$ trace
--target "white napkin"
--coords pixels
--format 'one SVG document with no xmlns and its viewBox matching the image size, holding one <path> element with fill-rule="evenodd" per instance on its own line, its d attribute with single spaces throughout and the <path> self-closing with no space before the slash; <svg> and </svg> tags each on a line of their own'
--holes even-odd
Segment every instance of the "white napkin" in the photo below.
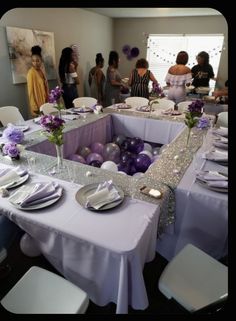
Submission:
<svg viewBox="0 0 236 321">
<path fill-rule="evenodd" d="M 63 115 L 62 118 L 63 120 L 68 121 L 74 120 L 79 118 L 79 115 Z"/>
<path fill-rule="evenodd" d="M 228 161 L 228 152 L 212 151 L 204 153 L 203 154 L 203 158 L 205 158 L 209 160 L 216 161 Z"/>
<path fill-rule="evenodd" d="M 19 205 L 23 208 L 24 207 L 26 207 L 46 202 L 47 201 L 61 196 L 62 192 L 62 187 L 60 187 L 58 183 L 54 182 L 47 183 L 43 182 L 33 184 L 29 185 L 24 185 L 13 194 L 10 196 L 9 201 L 14 204 Z"/>
<path fill-rule="evenodd" d="M 199 179 L 205 181 L 228 181 L 228 177 L 223 175 L 216 171 L 199 171 L 196 176 Z"/>
<path fill-rule="evenodd" d="M 34 123 L 39 124 L 40 122 L 40 120 L 41 116 L 34 118 L 33 121 Z"/>
<path fill-rule="evenodd" d="M 27 170 L 24 168 L 20 166 L 17 166 L 19 167 L 13 169 L 9 168 L 4 169 L 0 169 L 0 184 L 1 188 L 3 186 L 6 188 L 18 181 L 19 181 L 21 177 L 27 174 Z"/>
<path fill-rule="evenodd" d="M 223 149 L 229 150 L 228 149 L 228 143 L 215 141 L 214 143 L 213 141 L 213 146 Z"/>
<path fill-rule="evenodd" d="M 224 137 L 228 137 L 228 128 L 226 127 L 218 127 L 220 128 L 216 129 L 213 130 L 213 134 L 219 135 Z"/>
<path fill-rule="evenodd" d="M 228 181 L 209 181 L 208 180 L 207 185 L 211 187 L 228 188 Z"/>
<path fill-rule="evenodd" d="M 104 181 L 106 182 L 99 184 L 95 192 L 87 197 L 87 201 L 85 205 L 86 208 L 91 207 L 92 207 L 97 210 L 98 209 L 105 205 L 113 202 L 117 200 L 121 199 L 121 197 L 119 193 L 115 187 L 114 186 L 111 180 L 107 181 Z"/>
</svg>

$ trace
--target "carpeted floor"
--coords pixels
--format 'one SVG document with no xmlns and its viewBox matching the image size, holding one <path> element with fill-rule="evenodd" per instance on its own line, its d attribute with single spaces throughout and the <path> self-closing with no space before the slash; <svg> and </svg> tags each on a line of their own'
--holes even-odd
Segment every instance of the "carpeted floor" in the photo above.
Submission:
<svg viewBox="0 0 236 321">
<path fill-rule="evenodd" d="M 135 310 L 130 307 L 129 310 L 129 314 L 186 314 L 186 312 L 178 305 L 174 302 L 168 301 L 158 290 L 158 279 L 167 263 L 167 261 L 161 256 L 157 254 L 155 258 L 152 262 L 145 264 L 144 275 L 149 301 L 149 307 L 145 310 Z M 9 264 L 11 267 L 11 272 L 6 277 L 2 278 L 0 277 L 0 299 L 7 293 L 28 269 L 34 265 L 38 266 L 59 274 L 49 262 L 42 256 L 31 258 L 24 255 L 21 251 L 19 245 L 19 239 L 14 242 L 14 243 L 10 249 L 7 257 L 2 264 Z M 115 304 L 111 303 L 103 307 L 98 306 L 91 301 L 90 302 L 86 314 L 115 314 L 116 306 Z M 3 307 L 0 307 L 0 315 L 4 311 Z"/>
</svg>

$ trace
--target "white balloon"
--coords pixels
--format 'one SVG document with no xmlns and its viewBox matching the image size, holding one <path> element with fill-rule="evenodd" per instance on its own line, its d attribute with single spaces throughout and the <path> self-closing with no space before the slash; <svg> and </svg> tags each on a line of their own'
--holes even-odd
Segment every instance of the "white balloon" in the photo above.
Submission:
<svg viewBox="0 0 236 321">
<path fill-rule="evenodd" d="M 160 152 L 160 147 L 154 147 L 152 151 L 153 155 L 155 156 L 159 154 Z"/>
<path fill-rule="evenodd" d="M 144 173 L 140 172 L 136 172 L 133 176 L 140 177 L 144 176 Z"/>
<path fill-rule="evenodd" d="M 106 161 L 102 164 L 101 168 L 104 169 L 115 172 L 119 171 L 118 170 L 118 168 L 116 164 L 112 161 Z"/>
<path fill-rule="evenodd" d="M 148 143 L 144 143 L 144 147 L 143 151 L 148 151 L 152 153 L 152 146 Z"/>
<path fill-rule="evenodd" d="M 154 156 L 152 161 L 153 163 L 157 161 L 160 157 L 160 155 L 155 155 L 157 156 Z"/>
<path fill-rule="evenodd" d="M 128 174 L 123 171 L 118 171 L 119 174 L 127 175 Z"/>
<path fill-rule="evenodd" d="M 145 151 L 142 151 L 138 154 L 144 154 L 148 156 L 149 156 L 149 157 L 152 161 L 153 157 L 153 156 L 151 152 L 147 150 L 143 150 Z"/>
<path fill-rule="evenodd" d="M 20 243 L 20 248 L 24 255 L 31 257 L 35 257 L 41 255 L 41 253 L 37 245 L 34 240 L 29 234 L 25 233 L 21 238 Z"/>
</svg>

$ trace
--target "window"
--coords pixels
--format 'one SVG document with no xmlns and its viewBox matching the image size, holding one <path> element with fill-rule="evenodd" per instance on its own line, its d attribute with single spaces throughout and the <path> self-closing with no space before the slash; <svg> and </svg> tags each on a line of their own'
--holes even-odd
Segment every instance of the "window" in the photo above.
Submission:
<svg viewBox="0 0 236 321">
<path fill-rule="evenodd" d="M 189 56 L 189 60 L 187 65 L 190 69 L 197 63 L 196 58 L 197 54 L 201 51 L 206 51 L 209 55 L 209 61 L 213 68 L 214 73 L 216 78 L 217 76 L 220 59 L 224 38 L 223 34 L 211 35 L 194 35 L 187 34 L 183 35 L 149 35 L 147 46 L 147 59 L 149 63 L 149 67 L 162 87 L 166 85 L 166 84 L 164 79 L 170 66 L 175 64 L 176 57 L 178 52 L 183 50 L 187 52 Z M 215 81 L 210 80 L 210 87 L 215 88 Z"/>
</svg>

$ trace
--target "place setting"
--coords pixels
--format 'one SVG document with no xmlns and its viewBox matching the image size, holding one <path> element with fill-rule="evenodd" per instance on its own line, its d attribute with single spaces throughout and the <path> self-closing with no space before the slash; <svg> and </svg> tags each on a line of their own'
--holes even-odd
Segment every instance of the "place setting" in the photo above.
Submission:
<svg viewBox="0 0 236 321">
<path fill-rule="evenodd" d="M 132 107 L 132 106 L 125 103 L 117 103 L 119 104 L 115 104 L 115 108 L 118 110 L 119 109 L 131 109 Z"/>
<path fill-rule="evenodd" d="M 137 112 L 138 111 L 145 112 L 150 112 L 150 106 L 148 105 L 144 106 L 142 106 L 136 107 Z M 154 111 L 153 109 L 152 111 Z"/>
<path fill-rule="evenodd" d="M 61 197 L 63 193 L 63 187 L 56 182 L 33 182 L 35 183 L 30 183 L 22 186 L 13 193 L 8 199 L 9 201 L 15 208 L 27 211 L 35 210 L 44 208 L 49 206 L 53 204 L 58 201 Z"/>
<path fill-rule="evenodd" d="M 177 116 L 182 115 L 182 112 L 178 111 L 179 110 L 175 110 L 172 108 L 169 109 L 165 110 L 164 109 L 161 113 L 164 115 Z"/>
<path fill-rule="evenodd" d="M 228 150 L 228 138 L 219 136 L 220 137 L 214 137 L 213 146 L 217 147 L 221 149 Z"/>
<path fill-rule="evenodd" d="M 201 186 L 210 190 L 223 193 L 228 193 L 228 176 L 226 173 L 215 171 L 198 171 L 196 175 L 196 183 L 197 183 Z"/>
<path fill-rule="evenodd" d="M 0 189 L 11 189 L 19 186 L 28 180 L 29 176 L 28 170 L 19 166 L 13 169 L 9 168 L 4 169 L 0 169 Z"/>
<path fill-rule="evenodd" d="M 75 196 L 76 200 L 82 207 L 91 211 L 105 211 L 116 207 L 122 203 L 124 199 L 124 193 L 122 189 L 117 185 L 113 184 L 112 180 L 111 180 L 100 183 L 95 183 L 89 184 L 84 186 L 78 190 Z"/>
<path fill-rule="evenodd" d="M 207 152 L 203 153 L 203 158 L 207 159 L 208 160 L 212 161 L 224 166 L 228 166 L 228 151 L 222 151 L 217 149 L 213 149 Z"/>
</svg>

